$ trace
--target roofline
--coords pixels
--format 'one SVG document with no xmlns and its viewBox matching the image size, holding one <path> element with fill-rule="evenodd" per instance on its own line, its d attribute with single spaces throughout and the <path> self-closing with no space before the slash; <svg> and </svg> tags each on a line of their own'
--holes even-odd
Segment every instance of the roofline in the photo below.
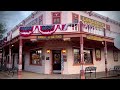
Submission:
<svg viewBox="0 0 120 90">
<path fill-rule="evenodd" d="M 120 26 L 120 22 L 105 16 L 97 13 L 93 11 L 81 11 L 87 14 L 89 14 L 90 16 L 93 16 L 106 21 L 106 22 L 109 22 L 111 23 Z M 91 15 L 90 15 L 91 14 Z"/>
<path fill-rule="evenodd" d="M 120 26 L 120 22 L 117 21 L 109 18 L 109 17 L 104 16 L 95 12 L 91 11 L 81 11 L 79 12 L 83 12 L 90 15 L 90 13 L 92 17 L 93 16 L 106 21 L 106 22 L 110 22 L 116 25 Z M 40 11 L 35 11 L 33 12 L 32 12 L 29 16 L 24 19 L 18 24 L 9 31 L 8 32 L 8 33 L 12 31 L 12 33 L 15 29 L 16 31 L 16 28 L 22 24 L 23 24 L 24 21 L 28 20 L 33 16 L 31 15 L 35 15 L 39 12 L 42 12 Z"/>
</svg>

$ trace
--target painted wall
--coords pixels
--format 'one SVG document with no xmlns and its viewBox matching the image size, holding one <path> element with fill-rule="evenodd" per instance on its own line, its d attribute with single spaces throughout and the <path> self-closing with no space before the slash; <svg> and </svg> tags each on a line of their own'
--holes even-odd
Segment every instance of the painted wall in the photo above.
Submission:
<svg viewBox="0 0 120 90">
<path fill-rule="evenodd" d="M 67 49 L 68 45 L 67 47 L 68 43 L 66 42 L 64 43 L 60 41 L 53 41 L 55 42 L 51 41 L 47 41 L 49 42 L 46 42 L 45 49 L 45 51 L 48 49 L 52 50 L 50 51 L 55 50 L 62 50 L 64 47 L 67 51 L 68 47 Z M 49 55 L 50 59 L 51 60 L 45 60 L 45 74 L 50 74 L 52 70 L 52 52 L 49 54 L 45 53 L 45 57 L 48 57 Z M 64 70 L 62 72 L 63 74 L 68 73 L 67 68 L 68 70 L 67 66 L 67 62 L 64 62 Z M 62 56 L 62 53 L 61 54 Z"/>
<path fill-rule="evenodd" d="M 80 67 L 81 69 L 80 65 L 73 65 L 74 60 L 73 62 L 74 59 L 72 51 L 71 53 L 72 49 L 69 45 L 68 49 L 69 47 L 68 52 L 68 61 L 70 61 L 66 63 L 68 63 L 68 74 L 79 74 L 80 72 Z M 102 47 L 101 52 L 101 61 L 96 61 L 95 58 L 95 49 L 93 49 L 93 63 L 95 64 L 91 65 L 84 65 L 84 70 L 85 68 L 85 67 L 92 66 L 96 66 L 97 68 L 97 72 L 100 72 L 105 71 L 105 63 L 104 54 L 104 50 Z M 112 49 L 108 49 L 108 57 L 107 55 L 108 59 L 107 57 L 108 63 L 107 67 L 108 65 L 108 71 L 111 67 L 112 68 L 116 65 L 120 65 L 120 52 L 119 50 L 118 57 L 118 62 L 114 62 L 113 55 L 113 50 Z"/>
<path fill-rule="evenodd" d="M 52 52 L 50 52 L 50 54 L 47 53 L 46 50 L 49 49 L 52 51 L 53 50 L 62 50 L 64 47 L 67 51 L 67 62 L 64 62 L 64 71 L 63 69 L 62 74 L 79 74 L 80 72 L 80 70 L 81 66 L 79 65 L 73 65 L 74 61 L 74 58 L 72 46 L 70 42 L 54 41 L 47 41 L 45 44 L 44 48 L 43 49 L 43 54 L 45 57 L 44 61 L 43 59 L 42 62 L 42 66 L 30 65 L 29 62 L 30 58 L 29 49 L 25 50 L 24 51 L 25 55 L 24 53 L 25 57 L 25 71 L 29 71 L 38 73 L 51 74 L 52 70 Z M 92 66 L 96 66 L 97 68 L 97 72 L 105 71 L 105 65 L 104 52 L 104 48 L 101 48 L 101 61 L 96 61 L 95 58 L 95 50 L 93 47 L 93 64 L 91 65 L 84 65 L 84 70 L 85 68 L 85 67 Z M 120 50 L 119 53 L 118 62 L 114 62 L 113 55 L 113 49 L 108 48 L 108 57 L 107 55 L 108 59 L 107 57 L 108 63 L 108 71 L 109 69 L 114 67 L 114 65 L 120 65 Z M 17 53 L 15 56 L 16 60 L 15 63 L 16 63 L 17 60 Z M 50 57 L 49 59 L 51 60 L 46 60 L 46 57 Z M 17 64 L 16 64 L 15 65 L 17 66 Z"/>
<path fill-rule="evenodd" d="M 47 25 L 52 24 L 52 12 L 61 12 L 61 24 L 64 24 L 69 23 L 68 20 L 68 19 L 67 15 L 68 17 L 67 13 L 69 12 L 65 11 L 46 11 L 46 24 L 49 24 Z"/>
<path fill-rule="evenodd" d="M 43 68 L 44 64 L 42 60 L 42 66 L 32 65 L 30 65 L 30 57 L 29 52 L 26 52 L 25 59 L 25 71 L 29 71 L 39 73 L 43 73 L 44 71 L 44 66 Z"/>
<path fill-rule="evenodd" d="M 26 24 L 22 26 L 25 26 L 32 21 L 42 15 L 43 15 L 43 24 L 46 24 L 46 16 L 44 15 L 46 15 L 45 11 L 40 11 L 42 12 L 38 12 L 38 14 L 34 15 L 34 18 L 32 18 L 28 19 L 25 23 Z M 19 29 L 15 30 L 12 34 L 12 38 L 13 38 L 19 35 Z M 39 25 L 39 21 L 38 19 L 36 25 Z"/>
<path fill-rule="evenodd" d="M 14 63 L 15 67 L 18 67 L 18 62 L 17 64 L 18 59 L 18 55 L 19 54 L 15 53 L 15 55 L 14 59 L 15 57 L 14 61 L 15 59 Z"/>
<path fill-rule="evenodd" d="M 82 11 L 60 11 L 61 13 L 61 18 L 62 16 L 61 21 L 61 23 L 64 24 L 68 23 L 72 23 L 72 13 L 80 14 L 79 15 L 79 21 L 80 19 L 80 15 L 85 16 L 92 19 L 102 22 L 106 24 L 110 25 L 110 31 L 116 32 L 120 33 L 120 26 L 114 24 L 109 22 L 106 22 L 106 21 L 96 17 L 92 16 L 90 16 Z M 34 18 L 31 18 L 31 16 L 27 17 L 30 18 L 24 21 L 26 21 L 24 26 L 25 26 L 29 23 L 43 14 L 43 24 L 52 24 L 52 16 L 51 12 L 58 12 L 56 11 L 39 11 L 38 13 L 34 15 Z M 18 29 L 14 31 L 12 35 L 12 38 L 16 37 L 19 33 L 19 30 Z M 36 24 L 37 25 L 39 25 L 38 21 Z M 9 38 L 8 39 L 9 41 Z"/>
<path fill-rule="evenodd" d="M 60 41 L 47 41 L 43 49 L 45 57 L 45 58 L 49 56 L 50 58 L 50 60 L 43 60 L 42 62 L 42 66 L 40 66 L 30 65 L 29 62 L 30 58 L 29 49 L 28 50 L 24 50 L 25 56 L 25 69 L 26 71 L 30 71 L 40 73 L 50 74 L 52 69 L 52 54 L 47 54 L 46 51 L 48 49 L 53 50 L 66 48 L 67 50 L 67 62 L 64 62 L 64 67 L 63 74 L 79 74 L 80 72 L 80 65 L 74 66 L 73 63 L 74 58 L 73 57 L 72 47 L 70 43 L 64 43 Z M 89 16 L 88 14 L 78 11 L 62 11 L 62 19 L 61 23 L 63 24 L 68 23 L 72 23 L 72 13 L 74 13 L 82 15 L 92 19 L 94 19 L 104 23 L 110 25 L 111 29 L 111 31 L 118 32 L 120 32 L 120 27 L 109 22 L 107 22 L 105 21 L 92 16 Z M 96 66 L 97 68 L 97 72 L 104 71 L 105 69 L 104 52 L 102 47 L 101 57 L 102 55 L 101 61 L 96 61 L 95 58 L 95 50 L 93 50 L 93 57 L 94 65 L 91 66 Z M 114 66 L 115 65 L 120 65 L 120 51 L 119 54 L 119 58 L 118 62 L 114 62 L 113 57 L 113 50 L 108 49 L 108 69 Z M 49 11 L 45 12 L 42 13 L 42 11 L 40 14 L 36 15 L 34 19 L 42 14 L 44 14 L 43 17 L 43 24 L 52 24 L 52 17 L 51 12 L 53 12 L 55 11 Z M 29 20 L 26 24 L 33 20 L 32 18 L 31 20 Z M 15 55 L 16 60 L 17 60 L 17 56 Z M 85 65 L 85 67 L 89 66 L 90 65 Z M 16 35 L 14 32 L 13 36 Z M 56 12 L 57 12 L 56 10 L 55 13 Z M 17 31 L 16 33 L 18 33 Z M 80 20 L 80 17 L 79 18 Z"/>
<path fill-rule="evenodd" d="M 25 71 L 37 72 L 36 73 L 44 73 L 44 60 L 42 60 L 42 65 L 40 66 L 39 65 L 30 65 L 30 51 L 32 49 L 38 48 L 37 46 L 39 46 L 39 45 L 36 45 L 36 47 L 35 46 L 33 47 L 25 46 L 23 52 L 24 53 L 24 58 L 25 58 L 25 67 L 24 68 Z M 44 48 L 43 48 L 43 54 L 44 54 Z M 39 47 L 40 48 L 40 47 Z"/>
</svg>

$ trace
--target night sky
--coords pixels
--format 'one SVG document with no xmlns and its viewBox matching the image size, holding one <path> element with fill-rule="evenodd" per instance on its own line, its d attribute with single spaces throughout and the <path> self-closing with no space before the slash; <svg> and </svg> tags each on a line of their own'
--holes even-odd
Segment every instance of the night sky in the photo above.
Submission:
<svg viewBox="0 0 120 90">
<path fill-rule="evenodd" d="M 0 11 L 0 22 L 4 22 L 6 24 L 6 28 L 8 31 L 12 29 L 14 26 L 18 24 L 28 16 L 32 13 L 30 12 L 34 12 L 32 11 Z M 100 14 L 111 18 L 112 19 L 116 20 L 120 22 L 120 11 L 94 11 Z"/>
</svg>

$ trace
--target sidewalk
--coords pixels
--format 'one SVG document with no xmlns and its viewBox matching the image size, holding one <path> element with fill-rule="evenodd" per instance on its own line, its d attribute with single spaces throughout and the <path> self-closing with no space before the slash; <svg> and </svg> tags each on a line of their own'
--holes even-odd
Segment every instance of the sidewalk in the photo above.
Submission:
<svg viewBox="0 0 120 90">
<path fill-rule="evenodd" d="M 41 74 L 29 72 L 23 71 L 22 74 L 22 78 L 20 79 L 80 79 L 80 75 L 78 74 L 68 75 L 54 74 Z M 115 79 L 120 79 L 120 76 L 117 76 L 117 74 L 114 74 L 108 75 L 108 77 L 105 76 L 105 72 L 97 72 L 96 74 L 96 78 L 95 78 L 95 74 L 93 73 L 92 73 L 90 78 L 90 74 L 86 74 L 86 79 Z M 10 74 L 9 76 L 7 72 L 0 72 L 0 79 L 18 79 L 17 73 L 16 72 L 14 76 L 12 78 L 12 74 Z"/>
</svg>

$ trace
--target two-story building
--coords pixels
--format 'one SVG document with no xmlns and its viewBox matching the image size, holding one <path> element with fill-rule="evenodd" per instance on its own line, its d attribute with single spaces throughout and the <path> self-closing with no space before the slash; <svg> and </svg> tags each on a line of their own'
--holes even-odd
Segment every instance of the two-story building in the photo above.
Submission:
<svg viewBox="0 0 120 90">
<path fill-rule="evenodd" d="M 3 58 L 2 63 L 6 62 L 6 66 L 9 67 L 18 67 L 20 72 L 23 70 L 33 72 L 47 74 L 57 73 L 66 74 L 79 74 L 80 70 L 84 70 L 86 66 L 93 66 L 97 67 L 97 72 L 101 72 L 107 70 L 115 65 L 120 65 L 120 50 L 117 49 L 114 45 L 114 41 L 118 35 L 119 37 L 120 32 L 120 23 L 111 19 L 107 17 L 105 17 L 96 13 L 87 11 L 35 11 L 18 25 L 11 30 L 7 35 L 2 42 Z"/>
</svg>

